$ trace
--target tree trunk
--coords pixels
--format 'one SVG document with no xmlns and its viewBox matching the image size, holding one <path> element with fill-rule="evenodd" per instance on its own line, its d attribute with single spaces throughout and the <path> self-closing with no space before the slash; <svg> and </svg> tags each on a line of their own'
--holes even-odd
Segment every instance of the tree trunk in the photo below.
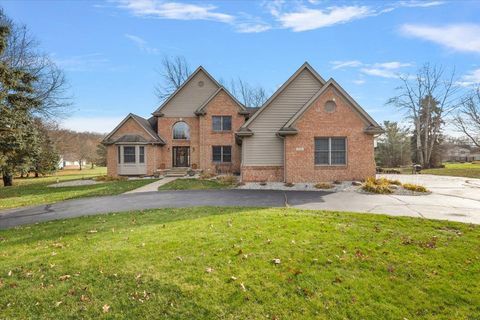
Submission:
<svg viewBox="0 0 480 320">
<path fill-rule="evenodd" d="M 421 135 L 420 128 L 421 130 L 420 120 L 418 117 L 415 121 L 416 125 L 416 148 L 417 158 L 417 162 L 423 165 L 424 161 L 423 162 L 422 144 L 421 139 Z"/>
<path fill-rule="evenodd" d="M 3 173 L 3 181 L 4 187 L 13 186 L 13 174 L 9 173 Z"/>
<path fill-rule="evenodd" d="M 38 171 L 35 171 L 35 178 L 38 178 L 39 176 L 39 175 Z"/>
<path fill-rule="evenodd" d="M 79 160 L 79 170 L 82 170 L 82 160 Z"/>
</svg>

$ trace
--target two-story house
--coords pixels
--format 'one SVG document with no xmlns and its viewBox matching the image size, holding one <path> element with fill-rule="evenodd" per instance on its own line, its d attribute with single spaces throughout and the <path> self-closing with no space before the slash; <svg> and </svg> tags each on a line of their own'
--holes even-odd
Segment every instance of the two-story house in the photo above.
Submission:
<svg viewBox="0 0 480 320">
<path fill-rule="evenodd" d="M 199 67 L 147 120 L 131 113 L 102 141 L 107 147 L 108 175 L 152 175 L 155 171 L 179 167 L 186 167 L 217 172 L 240 173 L 243 181 L 277 181 L 296 182 L 362 179 L 375 174 L 374 151 L 374 135 L 384 132 L 379 125 L 332 79 L 326 81 L 306 62 L 283 84 L 253 116 L 239 101 L 213 78 L 204 68 Z"/>
</svg>

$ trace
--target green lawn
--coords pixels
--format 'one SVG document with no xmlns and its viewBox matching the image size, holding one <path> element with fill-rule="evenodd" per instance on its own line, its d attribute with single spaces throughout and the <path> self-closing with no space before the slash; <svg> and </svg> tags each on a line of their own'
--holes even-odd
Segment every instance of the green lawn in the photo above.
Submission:
<svg viewBox="0 0 480 320">
<path fill-rule="evenodd" d="M 422 170 L 422 173 L 440 175 L 455 176 L 475 178 L 480 178 L 480 163 L 474 163 L 476 164 L 468 163 L 446 163 L 445 168 L 431 169 Z"/>
<path fill-rule="evenodd" d="M 10 187 L 0 187 L 0 210 L 10 208 L 39 204 L 45 204 L 70 199 L 84 197 L 119 194 L 137 188 L 154 181 L 155 180 L 113 181 L 89 186 L 65 187 L 52 188 L 47 186 L 57 181 L 63 181 L 76 180 L 84 178 L 90 178 L 106 174 L 106 168 L 94 168 L 96 169 L 72 170 L 59 171 L 56 175 L 37 178 L 18 178 L 14 179 L 14 186 Z"/>
<path fill-rule="evenodd" d="M 178 179 L 159 187 L 158 191 L 171 190 L 189 190 L 212 189 L 222 189 L 231 187 L 232 185 L 228 183 L 223 183 L 220 181 L 215 180 L 199 179 L 189 178 L 187 179 Z"/>
<path fill-rule="evenodd" d="M 0 232 L 1 249 L 0 270 L 0 318 L 59 319 L 73 318 L 92 319 L 327 319 L 479 319 L 480 312 L 480 227 L 466 224 L 374 215 L 284 209 L 216 208 L 202 208 L 154 210 L 86 217 L 29 226 Z"/>
<path fill-rule="evenodd" d="M 441 168 L 427 169 L 422 170 L 421 173 L 426 174 L 440 175 L 453 176 L 465 177 L 476 178 L 480 178 L 480 163 L 445 163 L 445 168 Z M 404 167 L 400 168 L 389 168 L 392 169 L 399 170 L 403 174 L 412 174 L 412 170 L 411 167 Z"/>
</svg>

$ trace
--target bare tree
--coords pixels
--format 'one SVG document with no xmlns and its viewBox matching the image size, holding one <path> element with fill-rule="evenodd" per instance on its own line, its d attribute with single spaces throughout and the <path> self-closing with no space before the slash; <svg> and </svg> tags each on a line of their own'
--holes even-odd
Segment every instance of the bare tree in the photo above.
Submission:
<svg viewBox="0 0 480 320">
<path fill-rule="evenodd" d="M 26 26 L 16 24 L 4 14 L 3 10 L 0 10 L 0 24 L 8 26 L 11 31 L 7 40 L 7 44 L 5 50 L 0 56 L 0 62 L 5 63 L 13 68 L 24 70 L 34 77 L 32 97 L 41 103 L 32 108 L 32 113 L 43 118 L 52 119 L 65 117 L 71 102 L 71 96 L 68 95 L 69 87 L 63 72 L 53 61 L 49 56 L 41 52 L 39 48 L 39 44 L 29 32 Z"/>
<path fill-rule="evenodd" d="M 230 83 L 229 89 L 236 98 L 247 107 L 252 108 L 257 108 L 263 105 L 263 103 L 268 99 L 267 94 L 264 88 L 260 86 L 253 87 L 251 85 L 239 78 L 235 81 L 233 79 Z"/>
<path fill-rule="evenodd" d="M 474 92 L 462 100 L 460 108 L 457 114 L 454 119 L 454 123 L 457 128 L 464 134 L 478 147 L 480 147 L 480 88 L 477 88 Z"/>
<path fill-rule="evenodd" d="M 397 88 L 399 95 L 390 99 L 387 103 L 405 111 L 407 118 L 411 120 L 414 128 L 415 144 L 415 154 L 417 161 L 425 167 L 429 167 L 434 148 L 438 143 L 444 122 L 458 106 L 458 102 L 460 91 L 460 87 L 456 84 L 454 71 L 446 75 L 443 67 L 433 66 L 427 63 L 421 68 L 414 77 L 406 76 L 399 76 L 403 84 Z"/>
<path fill-rule="evenodd" d="M 161 70 L 157 70 L 162 80 L 155 86 L 155 93 L 159 100 L 163 101 L 171 95 L 174 91 L 180 87 L 191 74 L 191 70 L 189 64 L 186 59 L 182 56 L 168 57 L 170 56 L 163 56 Z"/>
</svg>

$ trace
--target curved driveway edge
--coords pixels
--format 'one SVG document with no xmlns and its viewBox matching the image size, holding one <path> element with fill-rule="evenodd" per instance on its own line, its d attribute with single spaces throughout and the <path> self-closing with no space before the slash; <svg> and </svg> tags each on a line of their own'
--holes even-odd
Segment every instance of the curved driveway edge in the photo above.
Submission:
<svg viewBox="0 0 480 320">
<path fill-rule="evenodd" d="M 20 225 L 67 218 L 106 213 L 159 208 L 175 208 L 199 206 L 238 206 L 261 207 L 292 207 L 302 209 L 309 209 L 343 211 L 385 214 L 395 216 L 405 216 L 480 224 L 480 200 L 454 192 L 449 195 L 434 192 L 430 195 L 419 196 L 372 195 L 351 191 L 338 192 L 306 191 L 241 190 L 235 189 L 228 190 L 195 190 L 150 192 L 70 200 L 48 205 L 41 205 L 0 211 L 0 230 Z"/>
</svg>

